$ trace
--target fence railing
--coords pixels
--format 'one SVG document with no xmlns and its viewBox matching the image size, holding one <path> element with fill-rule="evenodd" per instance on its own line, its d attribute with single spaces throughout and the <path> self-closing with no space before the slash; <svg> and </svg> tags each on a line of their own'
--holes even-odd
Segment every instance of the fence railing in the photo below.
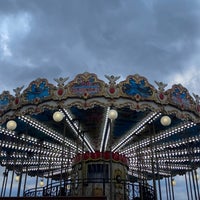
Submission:
<svg viewBox="0 0 200 200">
<path fill-rule="evenodd" d="M 110 180 L 96 179 L 88 179 L 80 180 L 80 179 L 76 181 L 69 180 L 60 182 L 55 182 L 46 186 L 42 187 L 38 187 L 37 190 L 34 188 L 25 191 L 24 196 L 27 197 L 37 197 L 52 196 L 50 197 L 57 196 L 74 196 L 74 191 L 77 187 L 78 185 L 83 187 L 89 185 L 90 183 L 95 184 L 95 183 L 102 184 L 102 188 L 106 188 L 110 184 Z M 147 184 L 141 183 L 131 182 L 128 180 L 123 180 L 117 181 L 113 179 L 112 182 L 113 186 L 113 190 L 115 193 L 115 188 L 116 184 L 120 184 L 120 188 L 122 188 L 123 199 L 126 200 L 154 200 L 156 199 L 155 194 L 153 187 Z M 105 191 L 103 191 L 103 195 L 105 196 Z"/>
</svg>

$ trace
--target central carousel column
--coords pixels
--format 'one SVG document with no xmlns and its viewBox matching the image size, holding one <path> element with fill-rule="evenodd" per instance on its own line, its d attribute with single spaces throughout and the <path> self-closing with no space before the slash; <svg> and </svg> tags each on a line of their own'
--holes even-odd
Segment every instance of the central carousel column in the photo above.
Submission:
<svg viewBox="0 0 200 200">
<path fill-rule="evenodd" d="M 124 184 L 123 182 L 126 178 L 128 167 L 128 160 L 125 156 L 120 154 L 116 152 L 111 153 L 110 151 L 102 152 L 97 151 L 93 153 L 89 152 L 82 153 L 84 154 L 79 154 L 74 158 L 72 166 L 73 170 L 72 171 L 72 196 L 83 196 L 82 189 L 83 190 L 87 191 L 84 196 L 106 196 L 110 200 L 110 193 L 111 189 L 110 178 L 112 178 L 112 194 L 113 194 L 111 198 L 116 199 L 122 199 L 125 195 Z M 80 180 L 84 173 L 84 184 L 81 184 Z M 112 161 L 112 173 L 109 174 L 111 166 L 109 165 Z M 109 176 L 112 174 L 112 177 Z M 110 159 L 110 155 L 112 156 Z"/>
</svg>

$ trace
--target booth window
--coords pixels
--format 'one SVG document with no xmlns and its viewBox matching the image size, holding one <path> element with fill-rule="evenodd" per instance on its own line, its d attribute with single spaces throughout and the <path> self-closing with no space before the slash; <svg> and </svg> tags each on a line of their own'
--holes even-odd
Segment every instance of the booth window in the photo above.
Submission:
<svg viewBox="0 0 200 200">
<path fill-rule="evenodd" d="M 88 171 L 87 173 L 88 181 L 93 182 L 99 182 L 108 181 L 108 165 L 106 164 L 88 164 Z"/>
</svg>

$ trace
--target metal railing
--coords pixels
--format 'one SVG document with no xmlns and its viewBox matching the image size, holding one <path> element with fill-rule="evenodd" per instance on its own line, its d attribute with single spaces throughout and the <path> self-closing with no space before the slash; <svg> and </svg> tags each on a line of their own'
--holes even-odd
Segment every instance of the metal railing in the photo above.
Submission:
<svg viewBox="0 0 200 200">
<path fill-rule="evenodd" d="M 110 185 L 110 180 L 96 179 L 86 179 L 82 180 L 80 179 L 75 181 L 73 180 L 62 181 L 62 182 L 58 181 L 43 187 L 38 187 L 37 190 L 35 188 L 25 191 L 24 196 L 28 197 L 32 197 L 53 196 L 77 196 L 74 191 L 77 190 L 85 190 L 85 186 L 86 187 L 91 184 L 102 184 L 103 192 L 102 196 L 107 196 L 105 190 L 106 187 Z M 155 193 L 153 187 L 147 184 L 132 182 L 128 180 L 122 180 L 118 181 L 115 179 L 112 180 L 113 187 L 113 191 L 117 196 L 117 191 L 116 187 L 121 189 L 122 198 L 125 200 L 156 200 Z M 88 193 L 83 195 L 83 196 L 87 196 Z"/>
</svg>

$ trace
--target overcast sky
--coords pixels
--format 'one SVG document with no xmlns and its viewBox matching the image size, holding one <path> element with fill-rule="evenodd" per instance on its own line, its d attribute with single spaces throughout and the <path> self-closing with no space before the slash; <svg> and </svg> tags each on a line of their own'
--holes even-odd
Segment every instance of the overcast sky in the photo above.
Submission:
<svg viewBox="0 0 200 200">
<path fill-rule="evenodd" d="M 198 84 L 200 80 L 200 8 L 200 0 L 194 0 L 108 0 L 0 0 L 0 64 L 1 68 L 0 77 L 0 93 L 4 90 L 10 90 L 23 85 L 27 86 L 32 81 L 39 77 L 46 78 L 52 83 L 55 83 L 52 78 L 65 77 L 70 77 L 71 81 L 77 73 L 89 72 L 96 73 L 100 79 L 104 79 L 104 74 L 113 75 L 120 75 L 124 80 L 127 75 L 138 73 L 148 78 L 149 82 L 154 85 L 154 80 L 161 81 L 169 84 L 180 83 L 192 92 L 200 94 L 200 90 Z"/>
<path fill-rule="evenodd" d="M 126 76 L 136 73 L 147 77 L 150 83 L 154 85 L 154 80 L 161 81 L 169 84 L 168 87 L 175 83 L 180 83 L 194 93 L 200 94 L 200 89 L 199 85 L 200 79 L 200 0 L 0 0 L 0 93 L 4 90 L 10 90 L 23 85 L 27 86 L 33 80 L 40 77 L 49 79 L 49 81 L 56 84 L 52 79 L 60 77 L 69 77 L 71 81 L 76 74 L 85 72 L 85 71 L 98 74 L 99 78 L 104 79 L 104 75 L 120 75 L 124 80 Z"/>
</svg>

